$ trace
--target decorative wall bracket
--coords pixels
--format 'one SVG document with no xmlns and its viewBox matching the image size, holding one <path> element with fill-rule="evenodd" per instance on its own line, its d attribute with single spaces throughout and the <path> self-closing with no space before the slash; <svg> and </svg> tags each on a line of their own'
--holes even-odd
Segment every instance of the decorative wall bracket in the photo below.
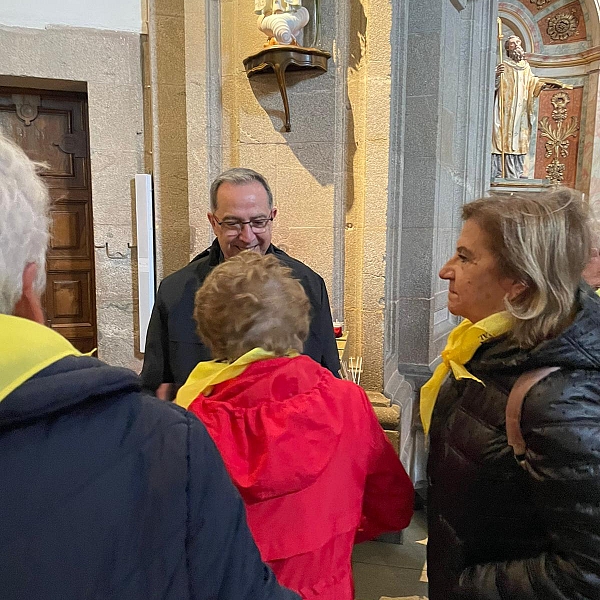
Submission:
<svg viewBox="0 0 600 600">
<path fill-rule="evenodd" d="M 274 45 L 264 49 L 246 58 L 243 62 L 248 78 L 261 73 L 275 72 L 285 111 L 285 132 L 291 131 L 290 112 L 286 84 L 285 73 L 287 69 L 294 70 L 317 69 L 323 72 L 327 72 L 327 63 L 331 53 L 314 48 L 307 48 L 295 46 Z"/>
</svg>

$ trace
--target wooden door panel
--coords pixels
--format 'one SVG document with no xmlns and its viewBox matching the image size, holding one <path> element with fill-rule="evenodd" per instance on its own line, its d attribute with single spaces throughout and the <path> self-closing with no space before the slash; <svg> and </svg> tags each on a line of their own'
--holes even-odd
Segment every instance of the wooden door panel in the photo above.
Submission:
<svg viewBox="0 0 600 600">
<path fill-rule="evenodd" d="M 58 203 L 54 202 L 50 212 L 51 223 L 50 228 L 51 237 L 48 254 L 48 259 L 69 259 L 73 260 L 82 259 L 90 259 L 90 247 L 89 204 L 81 202 Z"/>
<path fill-rule="evenodd" d="M 84 94 L 65 93 L 9 88 L 0 88 L 0 131 L 18 143 L 31 159 L 48 167 L 40 172 L 49 189 L 51 200 L 50 212 L 51 238 L 47 256 L 47 288 L 43 299 L 48 324 L 68 339 L 82 352 L 90 352 L 97 344 L 91 188 L 88 141 L 87 101 Z"/>
<path fill-rule="evenodd" d="M 72 325 L 82 327 L 91 327 L 92 323 L 90 309 L 91 282 L 89 272 L 78 272 L 72 270 L 68 271 L 48 273 L 47 280 L 46 307 L 47 312 L 52 315 L 52 325 Z"/>
<path fill-rule="evenodd" d="M 48 169 L 42 173 L 49 187 L 63 189 L 67 188 L 85 189 L 89 187 L 89 179 L 86 166 L 87 148 L 87 121 L 84 117 L 83 111 L 87 106 L 80 101 L 71 101 L 32 95 L 18 94 L 0 94 L 0 127 L 6 135 L 17 142 L 31 159 L 48 165 Z M 23 111 L 29 117 L 24 120 Z"/>
</svg>

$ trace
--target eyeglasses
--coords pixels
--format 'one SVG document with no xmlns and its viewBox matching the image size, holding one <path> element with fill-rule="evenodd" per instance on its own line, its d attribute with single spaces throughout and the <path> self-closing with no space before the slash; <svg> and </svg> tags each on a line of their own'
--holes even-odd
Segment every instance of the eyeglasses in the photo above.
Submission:
<svg viewBox="0 0 600 600">
<path fill-rule="evenodd" d="M 246 221 L 242 221 L 231 219 L 227 219 L 220 221 L 213 215 L 215 222 L 226 231 L 238 234 L 240 234 L 244 226 L 248 224 L 254 233 L 263 233 L 267 229 L 269 222 L 273 221 L 275 217 L 271 216 L 268 218 L 257 218 Z"/>
</svg>

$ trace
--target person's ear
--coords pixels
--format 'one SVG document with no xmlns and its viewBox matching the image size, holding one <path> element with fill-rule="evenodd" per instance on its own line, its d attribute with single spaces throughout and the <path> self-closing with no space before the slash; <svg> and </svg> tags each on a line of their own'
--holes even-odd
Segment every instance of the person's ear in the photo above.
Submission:
<svg viewBox="0 0 600 600">
<path fill-rule="evenodd" d="M 527 290 L 529 286 L 521 280 L 513 280 L 508 291 L 507 295 L 509 302 L 514 300 Z"/>
<path fill-rule="evenodd" d="M 217 235 L 217 225 L 216 220 L 214 216 L 211 212 L 207 212 L 207 217 L 215 235 L 216 237 Z"/>
<path fill-rule="evenodd" d="M 35 289 L 35 282 L 38 271 L 38 265 L 34 263 L 28 263 L 25 267 L 22 277 L 22 294 L 15 307 L 13 315 L 33 321 L 41 324 L 45 324 L 45 319 L 40 296 Z"/>
<path fill-rule="evenodd" d="M 278 211 L 277 207 L 273 207 L 271 211 L 271 215 L 273 219 L 276 217 Z"/>
</svg>

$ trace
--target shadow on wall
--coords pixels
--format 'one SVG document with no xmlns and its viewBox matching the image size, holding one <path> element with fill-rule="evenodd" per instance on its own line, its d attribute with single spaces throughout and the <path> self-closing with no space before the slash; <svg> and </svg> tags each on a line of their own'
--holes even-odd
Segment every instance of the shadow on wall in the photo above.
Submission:
<svg viewBox="0 0 600 600">
<path fill-rule="evenodd" d="M 367 20 L 362 2 L 358 0 L 351 0 L 349 7 L 349 25 L 347 49 L 340 43 L 340 55 L 332 57 L 329 61 L 327 74 L 314 70 L 295 71 L 290 69 L 286 73 L 286 82 L 291 115 L 291 132 L 284 132 L 285 119 L 282 101 L 274 72 L 254 76 L 249 81 L 254 96 L 271 121 L 273 130 L 282 134 L 286 142 L 302 166 L 323 186 L 334 184 L 335 169 L 346 170 L 346 188 L 347 208 L 351 208 L 354 198 L 354 186 L 353 167 L 357 146 L 354 124 L 353 108 L 348 92 L 348 85 L 351 78 L 357 78 L 364 61 L 365 52 Z M 336 153 L 344 150 L 345 158 L 342 164 L 336 164 Z M 334 62 L 340 56 L 342 64 L 346 62 L 345 72 Z M 321 46 L 325 49 L 331 50 L 330 36 Z M 347 36 L 345 31 L 335 39 L 339 43 Z M 343 117 L 336 111 L 345 110 Z M 336 131 L 336 126 L 341 126 L 344 130 Z M 345 148 L 336 148 L 341 143 Z"/>
<path fill-rule="evenodd" d="M 349 54 L 348 73 L 346 89 L 346 136 L 347 148 L 346 163 L 349 174 L 346 180 L 346 211 L 350 210 L 354 204 L 355 196 L 355 172 L 353 167 L 355 155 L 359 144 L 356 139 L 354 121 L 354 114 L 348 92 L 348 82 L 353 78 L 359 78 L 359 73 L 363 69 L 366 50 L 366 41 L 367 19 L 362 2 L 358 1 L 352 1 L 350 7 L 350 21 Z M 357 81 L 360 94 L 364 94 L 366 81 Z"/>
</svg>

